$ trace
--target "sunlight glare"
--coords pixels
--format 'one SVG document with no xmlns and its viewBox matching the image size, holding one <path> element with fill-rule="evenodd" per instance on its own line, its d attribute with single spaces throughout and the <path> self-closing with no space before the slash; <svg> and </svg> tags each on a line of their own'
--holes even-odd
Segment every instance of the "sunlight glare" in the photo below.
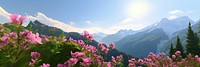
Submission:
<svg viewBox="0 0 200 67">
<path fill-rule="evenodd" d="M 149 11 L 149 7 L 150 8 L 148 3 L 146 2 L 136 2 L 129 4 L 127 7 L 127 11 L 126 12 L 128 16 L 135 17 L 141 17 L 147 15 Z"/>
</svg>

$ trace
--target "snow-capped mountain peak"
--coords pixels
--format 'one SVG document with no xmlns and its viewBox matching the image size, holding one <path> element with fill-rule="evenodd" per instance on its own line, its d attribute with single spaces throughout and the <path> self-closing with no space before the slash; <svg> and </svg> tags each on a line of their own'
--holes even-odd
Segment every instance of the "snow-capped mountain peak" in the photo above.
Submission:
<svg viewBox="0 0 200 67">
<path fill-rule="evenodd" d="M 195 22 L 188 17 L 186 16 L 182 16 L 175 19 L 171 20 L 170 20 L 166 18 L 161 19 L 160 21 L 155 24 L 152 25 L 145 29 L 147 30 L 144 30 L 150 32 L 155 29 L 160 28 L 164 30 L 168 36 L 172 35 L 173 33 L 179 30 L 183 29 L 187 27 L 189 22 L 192 24 L 195 24 Z"/>
</svg>

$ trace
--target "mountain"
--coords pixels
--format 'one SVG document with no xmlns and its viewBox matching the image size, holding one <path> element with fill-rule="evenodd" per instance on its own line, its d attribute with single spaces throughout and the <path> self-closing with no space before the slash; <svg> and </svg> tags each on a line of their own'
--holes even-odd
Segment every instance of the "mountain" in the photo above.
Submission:
<svg viewBox="0 0 200 67">
<path fill-rule="evenodd" d="M 110 44 L 110 43 L 119 41 L 120 39 L 128 35 L 134 34 L 138 31 L 130 30 L 132 29 L 127 30 L 129 29 L 125 29 L 123 30 L 119 30 L 117 33 L 108 35 L 100 40 L 102 42 L 107 43 L 105 44 Z"/>
<path fill-rule="evenodd" d="M 191 24 L 192 24 L 196 23 L 190 19 L 186 16 L 182 16 L 172 20 L 168 20 L 167 18 L 164 18 L 160 21 L 139 31 L 138 33 L 130 35 L 124 37 L 120 40 L 116 42 L 116 48 L 122 51 L 135 57 L 147 57 L 147 54 L 150 52 L 156 53 L 160 52 L 160 48 L 162 47 L 164 42 L 169 40 L 173 35 L 173 33 L 174 33 L 187 27 L 190 20 Z"/>
<path fill-rule="evenodd" d="M 94 40 L 98 41 L 98 42 L 103 38 L 107 36 L 108 35 L 100 32 L 99 33 L 95 33 L 93 34 L 94 38 Z"/>
<path fill-rule="evenodd" d="M 133 35 L 129 35 L 125 37 L 119 41 L 116 42 L 116 46 L 117 46 L 119 47 L 115 47 L 118 49 L 122 51 L 122 52 L 126 52 L 126 53 L 131 55 L 135 57 L 142 58 L 140 57 L 145 57 L 150 53 L 148 52 L 153 52 L 155 53 L 157 48 L 157 44 L 159 44 L 161 40 L 165 40 L 169 38 L 168 37 L 165 33 L 161 28 L 158 28 L 151 31 L 152 32 L 145 33 L 141 32 L 134 34 L 134 37 Z"/>
<path fill-rule="evenodd" d="M 184 45 L 186 45 L 186 38 L 187 32 L 187 28 L 186 28 L 184 29 L 183 29 L 174 33 L 173 36 L 174 37 L 172 37 L 167 41 L 163 43 L 163 45 L 160 50 L 162 50 L 159 52 L 167 52 L 167 54 L 170 47 L 170 45 L 172 42 L 175 47 L 176 42 L 176 37 L 179 36 L 182 43 L 182 45 L 186 46 Z M 196 23 L 191 26 L 194 32 L 199 32 L 199 27 L 200 21 L 197 21 Z M 200 33 L 197 33 L 199 37 Z M 184 47 L 184 48 L 185 48 L 186 47 Z"/>
<path fill-rule="evenodd" d="M 191 24 L 192 24 L 196 23 L 188 17 L 186 16 L 182 16 L 177 18 L 176 19 L 170 20 L 166 18 L 164 18 L 160 21 L 146 28 L 144 28 L 144 30 L 148 30 L 149 31 L 153 30 L 157 28 L 159 28 L 163 29 L 168 36 L 170 36 L 177 31 L 181 30 L 187 27 L 190 20 Z"/>
<path fill-rule="evenodd" d="M 51 36 L 53 35 L 54 36 L 58 36 L 62 34 L 64 32 L 65 36 L 66 34 L 66 36 L 68 40 L 70 36 L 71 37 L 76 40 L 82 40 L 86 39 L 82 37 L 79 33 L 75 32 L 65 32 L 64 31 L 58 28 L 49 26 L 41 23 L 42 22 L 40 22 L 36 20 L 37 21 L 32 21 L 34 22 L 30 21 L 30 22 L 27 26 L 26 28 L 25 26 L 26 29 L 30 27 L 32 27 L 32 31 L 36 31 L 40 34 Z M 107 55 L 102 55 L 106 57 L 105 60 L 105 61 L 109 61 L 111 60 L 111 56 L 117 57 L 116 56 L 122 55 L 124 59 L 123 62 L 125 65 L 128 65 L 128 59 L 130 59 L 133 57 L 116 49 L 111 49 Z M 97 47 L 98 42 L 94 40 L 91 42 L 86 44 L 92 45 L 96 47 Z M 49 30 L 52 30 L 53 32 L 49 32 Z M 54 31 L 56 33 L 53 33 Z"/>
</svg>

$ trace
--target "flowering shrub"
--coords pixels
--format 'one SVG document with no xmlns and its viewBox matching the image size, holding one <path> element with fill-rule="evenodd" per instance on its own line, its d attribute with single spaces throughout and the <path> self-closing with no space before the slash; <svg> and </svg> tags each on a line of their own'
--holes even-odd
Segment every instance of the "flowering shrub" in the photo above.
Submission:
<svg viewBox="0 0 200 67">
<path fill-rule="evenodd" d="M 101 42 L 98 43 L 96 47 L 91 45 L 87 44 L 87 42 L 92 42 L 92 41 L 94 37 L 86 31 L 80 34 L 80 35 L 86 39 L 87 40 L 75 40 L 72 38 L 66 39 L 65 36 L 58 37 L 54 36 L 39 35 L 39 33 L 34 33 L 31 31 L 24 29 L 22 29 L 22 24 L 26 17 L 18 15 L 19 14 L 14 14 L 10 16 L 11 22 L 6 26 L 10 25 L 9 24 L 13 26 L 11 30 L 7 30 L 9 29 L 3 27 L 3 25 L 0 25 L 0 60 L 0 66 L 9 67 L 39 67 L 37 66 L 44 67 L 51 67 L 49 66 L 56 67 L 108 67 L 124 67 L 123 63 L 123 57 L 122 55 L 114 57 L 115 56 L 111 56 L 111 61 L 105 61 L 105 57 L 104 55 L 108 54 L 110 50 L 115 48 L 115 44 L 113 43 L 105 45 Z M 163 67 L 190 66 L 199 67 L 200 65 L 200 59 L 198 55 L 194 57 L 192 57 L 190 53 L 186 58 L 182 58 L 180 54 L 182 53 L 178 50 L 171 58 L 163 53 L 156 55 L 150 52 L 150 53 L 147 58 L 141 59 L 139 59 L 133 58 L 128 61 L 129 63 L 129 67 L 143 66 L 152 67 Z"/>
<path fill-rule="evenodd" d="M 176 51 L 175 55 L 174 56 L 173 54 L 171 59 L 170 57 L 165 55 L 165 53 L 160 53 L 157 55 L 154 54 L 150 52 L 150 53 L 147 58 L 137 60 L 134 58 L 133 57 L 130 61 L 129 59 L 129 67 L 136 67 L 136 65 L 140 66 L 155 67 L 186 67 L 184 66 L 189 67 L 199 67 L 200 65 L 200 59 L 197 54 L 195 57 L 191 57 L 193 56 L 190 54 L 185 58 L 182 58 L 180 54 L 181 54 L 180 51 Z"/>
</svg>

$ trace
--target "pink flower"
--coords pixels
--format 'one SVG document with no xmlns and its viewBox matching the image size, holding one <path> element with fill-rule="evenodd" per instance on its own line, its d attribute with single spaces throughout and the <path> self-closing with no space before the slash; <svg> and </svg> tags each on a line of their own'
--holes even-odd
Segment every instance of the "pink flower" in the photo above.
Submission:
<svg viewBox="0 0 200 67">
<path fill-rule="evenodd" d="M 81 47 L 82 46 L 85 44 L 83 40 L 78 40 L 77 44 L 78 43 Z"/>
<path fill-rule="evenodd" d="M 44 38 L 44 39 L 47 43 L 49 40 L 48 38 Z"/>
<path fill-rule="evenodd" d="M 68 67 L 64 64 L 58 64 L 57 67 Z"/>
<path fill-rule="evenodd" d="M 26 37 L 27 35 L 27 41 L 31 43 L 37 43 L 42 44 L 41 40 L 42 42 L 42 40 L 39 36 L 39 34 L 38 33 L 34 34 L 30 31 L 31 32 L 27 33 Z"/>
<path fill-rule="evenodd" d="M 111 48 L 114 49 L 115 48 L 115 44 L 113 43 L 111 43 Z"/>
<path fill-rule="evenodd" d="M 134 58 L 132 58 L 131 61 L 136 62 L 136 59 Z"/>
<path fill-rule="evenodd" d="M 198 58 L 199 63 L 200 62 L 200 58 Z"/>
<path fill-rule="evenodd" d="M 101 66 L 102 62 L 102 61 L 98 59 L 95 59 L 97 64 L 100 64 Z"/>
<path fill-rule="evenodd" d="M 176 57 L 176 55 L 172 55 L 172 58 L 175 59 Z"/>
<path fill-rule="evenodd" d="M 165 56 L 165 53 L 163 52 L 160 54 L 163 56 Z"/>
<path fill-rule="evenodd" d="M 108 44 L 106 44 L 106 48 L 109 48 L 111 46 Z"/>
<path fill-rule="evenodd" d="M 175 54 L 176 55 L 180 55 L 182 53 L 180 51 L 176 51 Z"/>
<path fill-rule="evenodd" d="M 44 64 L 39 67 L 50 67 L 50 64 L 48 64 L 42 63 Z"/>
<path fill-rule="evenodd" d="M 92 62 L 93 60 L 90 58 L 83 58 L 83 62 L 80 63 L 86 67 L 89 66 Z"/>
<path fill-rule="evenodd" d="M 67 62 L 69 63 L 67 64 L 73 65 L 77 63 L 78 61 L 78 59 L 76 58 L 70 58 Z"/>
<path fill-rule="evenodd" d="M 18 22 L 17 19 L 19 15 L 17 14 L 13 14 L 9 16 L 11 20 L 12 23 L 17 23 Z"/>
<path fill-rule="evenodd" d="M 70 41 L 72 42 L 73 40 L 74 39 L 70 37 L 69 40 Z"/>
<path fill-rule="evenodd" d="M 97 51 L 96 47 L 90 45 L 84 48 L 89 52 L 92 53 L 98 52 Z"/>
<path fill-rule="evenodd" d="M 89 35 L 89 37 L 88 37 L 90 40 L 91 42 L 94 38 L 93 35 Z"/>
<path fill-rule="evenodd" d="M 173 67 L 177 67 L 177 65 L 173 65 Z"/>
<path fill-rule="evenodd" d="M 85 53 L 83 52 L 78 52 L 72 53 L 72 50 L 71 53 L 72 57 L 76 58 L 81 57 L 86 57 Z"/>
<path fill-rule="evenodd" d="M 102 44 L 101 49 L 101 51 L 105 51 L 106 55 L 108 53 L 109 49 L 110 48 L 104 47 Z"/>
<path fill-rule="evenodd" d="M 8 39 L 10 39 L 9 34 L 4 34 L 1 39 L 2 42 L 7 42 Z"/>
<path fill-rule="evenodd" d="M 195 58 L 198 59 L 200 57 L 197 55 L 195 55 Z"/>
<path fill-rule="evenodd" d="M 34 65 L 36 61 L 33 59 L 31 59 L 31 61 L 29 63 L 30 66 Z"/>
<path fill-rule="evenodd" d="M 107 65 L 107 67 L 111 67 L 111 62 L 108 62 Z"/>
<path fill-rule="evenodd" d="M 26 21 L 26 17 L 25 16 L 21 16 L 17 14 L 12 14 L 11 16 L 10 14 L 11 23 L 18 24 L 22 24 L 22 21 L 23 23 L 25 19 Z M 19 19 L 18 20 L 18 18 L 19 18 Z"/>
<path fill-rule="evenodd" d="M 135 60 L 137 59 L 133 58 L 127 62 L 131 63 L 135 63 L 137 61 Z"/>
<path fill-rule="evenodd" d="M 148 56 L 148 58 L 155 58 L 156 56 L 154 53 L 150 52 Z"/>
<path fill-rule="evenodd" d="M 115 60 L 115 57 L 114 56 L 110 57 Z"/>
<path fill-rule="evenodd" d="M 141 59 L 139 59 L 138 62 L 139 64 L 143 64 L 145 62 Z"/>
<path fill-rule="evenodd" d="M 12 31 L 9 35 L 9 37 L 11 37 L 18 38 L 17 33 L 13 32 Z"/>
<path fill-rule="evenodd" d="M 40 58 L 40 53 L 36 52 L 31 52 L 31 55 L 30 56 L 35 59 L 38 58 Z"/>
<path fill-rule="evenodd" d="M 1 44 L 0 44 L 2 48 L 2 46 L 5 46 L 6 44 L 8 44 L 8 43 L 13 43 L 13 45 L 16 44 L 16 41 L 14 39 L 16 39 L 18 36 L 17 36 L 17 33 L 13 32 L 10 33 L 10 34 L 5 34 L 1 37 Z M 15 38 L 13 39 L 13 38 Z"/>
<path fill-rule="evenodd" d="M 91 42 L 94 38 L 93 35 L 91 35 L 86 31 L 85 30 L 83 34 L 79 34 L 82 36 L 86 38 L 90 38 L 89 39 Z"/>
<path fill-rule="evenodd" d="M 24 30 L 26 31 L 20 32 L 21 37 L 22 36 L 26 36 L 30 31 L 28 30 Z"/>
<path fill-rule="evenodd" d="M 104 44 L 101 42 L 99 42 L 98 45 L 100 47 Z"/>
<path fill-rule="evenodd" d="M 86 36 L 88 38 L 90 34 L 86 31 L 84 31 L 84 36 Z"/>
<path fill-rule="evenodd" d="M 109 48 L 106 48 L 105 53 L 108 54 Z"/>
<path fill-rule="evenodd" d="M 63 39 L 62 37 L 62 42 L 64 42 L 68 40 L 64 38 Z"/>
<path fill-rule="evenodd" d="M 143 59 L 146 61 L 144 62 L 151 62 L 152 60 L 147 58 Z"/>
<path fill-rule="evenodd" d="M 23 20 L 26 20 L 26 17 L 25 16 L 21 16 L 19 19 L 20 24 L 21 23 L 25 21 Z"/>
<path fill-rule="evenodd" d="M 112 60 L 111 60 L 114 65 L 118 64 L 117 63 L 117 60 L 116 62 L 115 57 L 112 56 Z"/>
<path fill-rule="evenodd" d="M 105 51 L 106 49 L 106 47 L 102 46 L 101 47 L 101 51 Z"/>
<path fill-rule="evenodd" d="M 133 63 L 129 63 L 129 65 L 127 66 L 131 67 L 135 67 L 137 66 Z"/>
<path fill-rule="evenodd" d="M 172 60 L 168 55 L 167 58 L 168 61 L 172 61 Z"/>
<path fill-rule="evenodd" d="M 77 40 L 73 40 L 74 43 L 77 43 Z"/>
<path fill-rule="evenodd" d="M 117 61 L 121 61 L 123 58 L 123 56 L 121 55 L 119 56 L 117 56 L 116 59 Z"/>
</svg>

